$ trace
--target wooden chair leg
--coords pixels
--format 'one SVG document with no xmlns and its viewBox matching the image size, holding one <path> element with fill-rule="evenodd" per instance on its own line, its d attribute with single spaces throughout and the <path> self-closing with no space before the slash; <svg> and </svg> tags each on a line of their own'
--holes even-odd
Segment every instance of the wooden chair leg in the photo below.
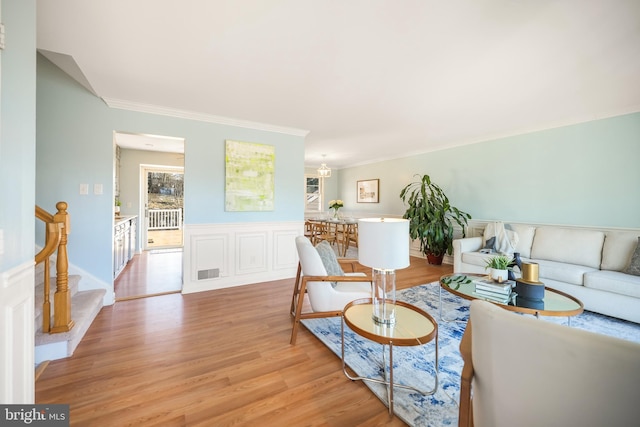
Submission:
<svg viewBox="0 0 640 427">
<path fill-rule="evenodd" d="M 459 402 L 459 427 L 473 427 L 473 403 L 471 386 L 474 373 L 471 350 L 472 344 L 472 326 L 469 320 L 460 343 L 460 352 L 463 359 L 463 368 L 461 374 L 461 381 Z"/>
<path fill-rule="evenodd" d="M 298 296 L 292 331 L 290 342 L 291 345 L 295 345 L 296 339 L 301 317 L 306 289 L 307 282 L 306 277 L 302 278 L 301 286 L 299 291 Z"/>
<path fill-rule="evenodd" d="M 296 298 L 299 294 L 299 290 L 301 274 L 301 264 L 299 263 L 298 265 L 296 277 L 294 285 L 290 311 L 291 315 L 294 316 L 295 314 Z"/>
</svg>

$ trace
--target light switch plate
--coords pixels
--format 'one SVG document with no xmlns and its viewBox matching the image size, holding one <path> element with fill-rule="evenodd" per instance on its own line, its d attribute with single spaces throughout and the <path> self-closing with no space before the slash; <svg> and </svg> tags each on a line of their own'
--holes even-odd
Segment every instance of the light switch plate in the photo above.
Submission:
<svg viewBox="0 0 640 427">
<path fill-rule="evenodd" d="M 88 195 L 89 191 L 89 185 L 87 184 L 80 184 L 80 188 L 79 193 L 81 195 Z"/>
<path fill-rule="evenodd" d="M 103 193 L 103 185 L 101 184 L 94 184 L 94 194 L 97 195 L 102 195 Z"/>
</svg>

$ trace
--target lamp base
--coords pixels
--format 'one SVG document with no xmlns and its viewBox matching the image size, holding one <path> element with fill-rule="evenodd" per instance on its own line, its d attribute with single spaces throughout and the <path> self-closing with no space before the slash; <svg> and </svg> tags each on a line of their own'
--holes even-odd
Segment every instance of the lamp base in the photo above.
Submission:
<svg viewBox="0 0 640 427">
<path fill-rule="evenodd" d="M 389 269 L 374 269 L 372 275 L 372 296 L 373 306 L 372 319 L 378 324 L 388 326 L 393 326 L 396 320 L 395 313 L 395 303 L 396 299 L 395 290 L 395 270 Z"/>
<path fill-rule="evenodd" d="M 395 308 L 392 309 L 388 306 L 392 304 L 387 304 L 387 311 L 393 311 L 393 316 L 390 316 L 387 318 L 377 316 L 375 313 L 371 316 L 373 320 L 376 324 L 390 327 L 395 325 L 396 320 L 395 319 Z"/>
</svg>

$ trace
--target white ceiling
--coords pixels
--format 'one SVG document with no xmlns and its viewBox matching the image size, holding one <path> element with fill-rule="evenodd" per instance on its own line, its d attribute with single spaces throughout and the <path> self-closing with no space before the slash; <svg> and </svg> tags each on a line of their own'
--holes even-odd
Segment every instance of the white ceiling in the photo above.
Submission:
<svg viewBox="0 0 640 427">
<path fill-rule="evenodd" d="M 86 79 L 83 84 L 111 105 L 131 105 L 172 114 L 231 119 L 306 131 L 305 164 L 318 167 L 324 153 L 329 167 L 344 167 L 609 116 L 640 111 L 640 1 L 636 0 L 128 0 L 37 0 L 37 47 L 62 68 L 60 58 L 71 58 Z"/>
</svg>

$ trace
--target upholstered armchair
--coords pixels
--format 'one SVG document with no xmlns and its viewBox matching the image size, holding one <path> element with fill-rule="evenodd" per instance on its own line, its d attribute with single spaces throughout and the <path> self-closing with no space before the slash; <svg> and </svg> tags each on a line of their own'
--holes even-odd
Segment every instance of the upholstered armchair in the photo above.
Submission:
<svg viewBox="0 0 640 427">
<path fill-rule="evenodd" d="M 461 377 L 460 413 L 459 426 L 496 427 L 510 426 L 529 427 L 572 426 L 589 427 L 638 425 L 640 414 L 637 390 L 640 384 L 640 344 L 512 313 L 486 301 L 474 300 L 471 305 L 470 319 L 460 345 L 464 365 Z"/>
<path fill-rule="evenodd" d="M 336 316 L 341 316 L 344 307 L 350 302 L 359 298 L 371 298 L 371 277 L 363 273 L 356 272 L 356 260 L 337 258 L 333 250 L 328 243 L 320 243 L 317 248 L 312 245 L 308 238 L 299 235 L 296 239 L 296 246 L 299 258 L 299 263 L 291 303 L 291 314 L 294 319 L 290 343 L 295 345 L 297 333 L 301 319 Z M 305 295 L 307 295 L 310 307 L 310 311 L 303 312 L 305 304 Z"/>
</svg>

